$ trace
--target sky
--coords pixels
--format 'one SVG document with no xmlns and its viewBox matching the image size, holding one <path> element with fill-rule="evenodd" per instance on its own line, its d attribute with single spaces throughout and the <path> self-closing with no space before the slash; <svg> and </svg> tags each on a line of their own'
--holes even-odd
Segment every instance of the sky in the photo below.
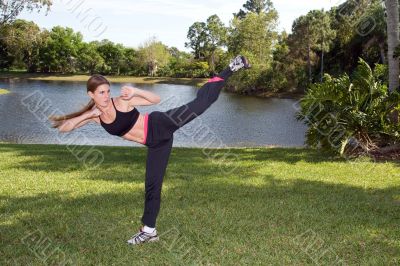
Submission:
<svg viewBox="0 0 400 266">
<path fill-rule="evenodd" d="M 70 27 L 82 33 L 86 42 L 97 40 L 108 39 L 116 43 L 120 43 L 127 47 L 137 48 L 147 40 L 153 37 L 170 47 L 175 47 L 184 51 L 189 51 L 184 45 L 187 40 L 187 31 L 192 24 L 197 21 L 206 21 L 209 16 L 217 14 L 227 27 L 234 13 L 238 12 L 246 0 L 205 0 L 201 1 L 191 0 L 65 0 L 54 0 L 53 5 L 46 16 L 44 11 L 31 13 L 23 12 L 19 18 L 33 21 L 42 28 L 50 29 L 55 26 Z M 343 2 L 343 0 L 273 0 L 273 4 L 279 14 L 279 23 L 278 30 L 290 32 L 293 20 L 313 9 L 329 9 Z"/>
</svg>

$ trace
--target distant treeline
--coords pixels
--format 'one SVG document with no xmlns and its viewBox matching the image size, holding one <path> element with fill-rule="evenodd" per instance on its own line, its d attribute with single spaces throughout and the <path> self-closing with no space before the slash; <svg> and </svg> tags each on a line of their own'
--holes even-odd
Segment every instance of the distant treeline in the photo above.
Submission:
<svg viewBox="0 0 400 266">
<path fill-rule="evenodd" d="M 0 24 L 0 70 L 24 69 L 29 72 L 54 73 L 99 73 L 107 75 L 159 76 L 180 77 L 209 77 L 222 70 L 236 54 L 243 54 L 250 58 L 254 68 L 236 75 L 230 82 L 229 88 L 240 93 L 267 92 L 282 92 L 303 91 L 310 84 L 321 80 L 324 72 L 335 75 L 353 71 L 360 57 L 373 67 L 376 62 L 386 64 L 385 56 L 387 47 L 386 26 L 383 7 L 380 0 L 372 0 L 348 1 L 328 11 L 320 10 L 313 10 L 295 20 L 290 34 L 277 31 L 278 14 L 271 1 L 249 0 L 238 13 L 234 14 L 228 26 L 224 25 L 217 15 L 212 15 L 204 22 L 195 22 L 188 30 L 186 47 L 191 49 L 191 53 L 180 51 L 174 47 L 168 47 L 155 38 L 148 39 L 138 48 L 126 47 L 108 40 L 84 42 L 82 34 L 71 29 L 58 26 L 50 30 L 42 29 L 33 22 L 22 20 L 13 20 Z"/>
</svg>

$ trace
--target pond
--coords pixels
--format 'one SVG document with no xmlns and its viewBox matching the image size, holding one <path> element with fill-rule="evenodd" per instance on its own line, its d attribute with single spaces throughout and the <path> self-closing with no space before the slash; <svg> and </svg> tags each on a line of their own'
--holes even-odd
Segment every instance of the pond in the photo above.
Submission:
<svg viewBox="0 0 400 266">
<path fill-rule="evenodd" d="M 297 100 L 288 99 L 245 97 L 234 94 L 222 92 L 218 100 L 202 115 L 176 132 L 174 136 L 174 146 L 185 147 L 258 147 L 273 146 L 292 147 L 304 145 L 306 126 L 295 119 Z M 1 116 L 0 141 L 19 143 L 52 144 L 72 144 L 122 146 L 144 146 L 109 134 L 99 125 L 92 123 L 68 133 L 60 133 L 51 127 L 46 117 L 52 113 L 61 114 L 75 111 L 88 102 L 89 98 L 86 93 L 85 82 L 36 81 L 0 79 L 0 88 L 7 88 L 11 93 L 0 96 L 0 112 Z M 130 84 L 136 87 L 154 92 L 161 96 L 162 101 L 159 105 L 137 107 L 139 111 L 144 113 L 156 110 L 163 111 L 179 106 L 192 100 L 196 95 L 198 88 L 185 85 L 155 84 Z M 111 93 L 114 98 L 119 95 L 121 83 L 112 83 Z"/>
</svg>

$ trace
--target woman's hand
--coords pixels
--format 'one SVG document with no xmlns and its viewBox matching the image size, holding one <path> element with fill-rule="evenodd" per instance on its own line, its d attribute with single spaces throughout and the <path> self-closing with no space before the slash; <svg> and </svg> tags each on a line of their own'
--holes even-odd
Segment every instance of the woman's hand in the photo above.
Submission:
<svg viewBox="0 0 400 266">
<path fill-rule="evenodd" d="M 89 112 L 89 116 L 92 117 L 98 117 L 102 114 L 102 110 L 101 112 L 95 105 Z"/>
<path fill-rule="evenodd" d="M 121 89 L 121 99 L 128 101 L 131 106 L 140 106 L 157 104 L 161 101 L 160 97 L 156 94 L 149 91 L 144 90 L 136 88 L 129 86 L 123 86 Z"/>
<path fill-rule="evenodd" d="M 122 99 L 127 100 L 131 99 L 136 93 L 136 88 L 129 86 L 123 86 L 121 89 L 121 95 Z"/>
</svg>

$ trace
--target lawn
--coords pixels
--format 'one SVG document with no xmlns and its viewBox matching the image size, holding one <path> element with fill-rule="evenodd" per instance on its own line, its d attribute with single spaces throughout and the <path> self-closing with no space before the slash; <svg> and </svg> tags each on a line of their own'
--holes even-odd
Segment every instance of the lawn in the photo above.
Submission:
<svg viewBox="0 0 400 266">
<path fill-rule="evenodd" d="M 190 265 L 198 263 L 220 265 L 400 265 L 400 165 L 395 162 L 374 163 L 365 159 L 351 162 L 307 149 L 262 148 L 221 150 L 207 150 L 208 154 L 221 155 L 228 153 L 238 157 L 232 161 L 214 161 L 200 149 L 174 148 L 163 187 L 162 204 L 157 226 L 161 241 L 137 246 L 128 246 L 125 241 L 139 228 L 143 207 L 146 148 L 122 147 L 96 147 L 104 156 L 104 162 L 97 167 L 88 168 L 75 156 L 80 148 L 87 151 L 88 147 L 72 147 L 52 145 L 32 145 L 0 144 L 0 265 L 58 265 L 63 264 L 90 265 Z"/>
</svg>

